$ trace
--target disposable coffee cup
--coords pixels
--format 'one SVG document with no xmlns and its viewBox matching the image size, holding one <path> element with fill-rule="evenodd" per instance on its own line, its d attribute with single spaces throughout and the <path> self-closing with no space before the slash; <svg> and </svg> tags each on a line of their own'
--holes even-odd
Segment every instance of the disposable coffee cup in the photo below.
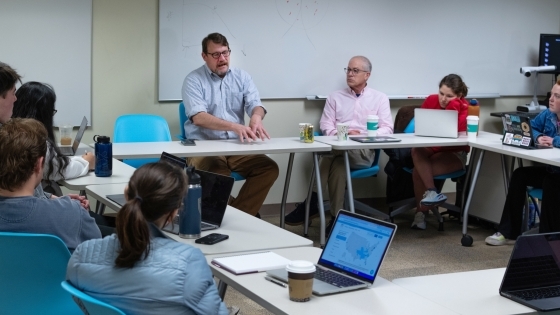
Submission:
<svg viewBox="0 0 560 315">
<path fill-rule="evenodd" d="M 316 268 L 312 262 L 300 260 L 295 260 L 286 266 L 286 270 L 288 273 L 288 277 L 289 297 L 291 301 L 300 302 L 306 302 L 310 300 L 312 294 L 313 282 L 315 272 Z"/>
<path fill-rule="evenodd" d="M 347 141 L 348 139 L 348 127 L 350 127 L 346 124 L 341 123 L 337 123 L 336 125 L 337 129 L 337 135 L 338 141 Z"/>
<path fill-rule="evenodd" d="M 63 124 L 59 126 L 60 138 L 60 144 L 64 146 L 65 145 L 70 146 L 68 145 L 72 145 L 72 134 L 73 126 L 69 124 Z"/>
<path fill-rule="evenodd" d="M 471 139 L 476 139 L 478 133 L 479 121 L 479 117 L 477 116 L 467 116 L 467 130 L 468 138 Z"/>
<path fill-rule="evenodd" d="M 368 136 L 373 137 L 377 136 L 378 124 L 379 117 L 376 115 L 368 115 L 367 120 L 367 132 Z"/>
<path fill-rule="evenodd" d="M 299 123 L 299 129 L 300 141 L 303 142 L 304 142 L 305 138 L 305 133 L 306 125 L 309 123 Z"/>
</svg>

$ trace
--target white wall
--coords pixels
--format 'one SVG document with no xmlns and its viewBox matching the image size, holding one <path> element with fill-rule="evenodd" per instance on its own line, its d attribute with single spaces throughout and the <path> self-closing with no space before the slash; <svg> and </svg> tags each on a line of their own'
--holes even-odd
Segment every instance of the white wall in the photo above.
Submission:
<svg viewBox="0 0 560 315">
<path fill-rule="evenodd" d="M 113 123 L 119 115 L 133 112 L 140 113 L 152 113 L 165 117 L 170 126 L 172 134 L 180 133 L 177 111 L 179 103 L 157 103 L 157 62 L 158 0 L 93 0 L 93 52 L 92 71 L 93 79 L 92 104 L 93 110 L 92 128 L 87 131 L 83 141 L 90 143 L 94 134 L 113 136 Z M 269 111 L 264 125 L 273 137 L 297 136 L 298 122 L 310 122 L 318 125 L 324 102 L 318 101 L 306 101 L 297 99 L 262 101 Z M 505 98 L 481 101 L 481 120 L 482 130 L 500 132 L 500 119 L 490 118 L 489 113 L 494 111 L 513 110 L 517 105 L 529 102 L 529 97 L 524 98 Z M 311 170 L 311 156 L 307 154 L 296 154 L 288 202 L 300 201 L 304 199 Z M 384 196 L 385 188 L 385 175 L 381 171 L 378 178 L 362 180 L 365 185 L 355 185 L 356 196 Z M 281 172 L 266 201 L 267 204 L 280 203 L 288 155 L 272 155 L 280 166 Z M 418 104 L 418 101 L 391 101 L 393 117 L 400 106 Z M 381 158 L 381 166 L 385 165 L 386 155 Z M 437 92 L 438 82 L 434 82 L 434 93 Z M 448 190 L 454 187 L 448 185 Z"/>
</svg>

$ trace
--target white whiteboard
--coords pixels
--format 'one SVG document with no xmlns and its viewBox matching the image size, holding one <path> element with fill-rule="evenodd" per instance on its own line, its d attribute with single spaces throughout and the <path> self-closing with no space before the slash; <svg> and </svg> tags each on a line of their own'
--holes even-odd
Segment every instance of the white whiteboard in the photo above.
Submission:
<svg viewBox="0 0 560 315">
<path fill-rule="evenodd" d="M 56 107 L 58 111 L 54 117 L 55 125 L 62 123 L 70 123 L 78 127 L 84 115 L 91 124 L 91 67 L 92 35 L 92 0 L 0 0 L 0 27 L 2 31 L 0 49 L 0 61 L 8 64 L 20 74 L 24 83 L 28 81 L 37 81 L 47 83 L 53 86 L 57 96 Z"/>
<path fill-rule="evenodd" d="M 470 94 L 533 95 L 533 81 L 518 73 L 521 66 L 537 66 L 539 33 L 560 33 L 560 0 L 426 0 L 227 0 L 160 0 L 159 23 L 159 100 L 180 100 L 183 78 L 191 71 L 204 63 L 201 57 L 201 41 L 208 33 L 219 32 L 226 36 L 232 50 L 230 66 L 242 68 L 252 76 L 262 98 L 303 98 L 307 95 L 324 95 L 346 86 L 343 69 L 353 55 L 364 55 L 372 60 L 373 70 L 369 85 L 389 95 L 422 95 L 435 93 L 442 77 L 450 73 L 460 73 L 470 88 Z M 550 90 L 551 75 L 541 75 L 544 91 Z"/>
</svg>

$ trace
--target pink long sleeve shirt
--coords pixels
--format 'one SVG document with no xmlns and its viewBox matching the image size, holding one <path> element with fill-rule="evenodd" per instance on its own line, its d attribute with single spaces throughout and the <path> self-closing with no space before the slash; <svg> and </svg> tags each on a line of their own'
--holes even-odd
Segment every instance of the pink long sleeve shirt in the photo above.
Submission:
<svg viewBox="0 0 560 315">
<path fill-rule="evenodd" d="M 390 110 L 389 99 L 385 94 L 366 86 L 358 97 L 349 87 L 332 93 L 327 98 L 320 122 L 320 129 L 324 135 L 336 135 L 337 132 L 336 123 L 345 123 L 349 124 L 349 130 L 359 130 L 361 134 L 367 134 L 367 115 L 375 115 L 379 116 L 378 129 L 377 135 L 387 135 L 393 133 L 393 121 Z"/>
</svg>

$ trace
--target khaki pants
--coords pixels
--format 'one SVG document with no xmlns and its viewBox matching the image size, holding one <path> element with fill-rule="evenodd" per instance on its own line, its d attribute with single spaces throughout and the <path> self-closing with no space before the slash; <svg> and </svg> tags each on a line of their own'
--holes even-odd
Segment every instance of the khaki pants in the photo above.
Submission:
<svg viewBox="0 0 560 315">
<path fill-rule="evenodd" d="M 278 176 L 279 172 L 277 164 L 266 155 L 248 155 L 246 156 L 226 156 L 204 157 L 195 157 L 187 159 L 188 164 L 198 169 L 229 176 L 232 171 L 236 172 L 247 179 L 241 189 L 237 197 L 229 205 L 252 215 L 256 215 L 259 211 L 268 193 Z"/>
<path fill-rule="evenodd" d="M 343 208 L 345 188 L 346 188 L 346 174 L 344 162 L 344 151 L 333 150 L 331 155 L 322 156 L 320 162 L 320 171 L 322 192 L 325 192 L 328 186 L 330 205 L 330 210 L 332 215 L 335 217 L 339 210 Z M 371 167 L 375 157 L 375 151 L 368 149 L 358 149 L 354 150 L 348 150 L 350 169 L 361 169 Z M 316 187 L 314 189 L 316 192 Z"/>
</svg>

